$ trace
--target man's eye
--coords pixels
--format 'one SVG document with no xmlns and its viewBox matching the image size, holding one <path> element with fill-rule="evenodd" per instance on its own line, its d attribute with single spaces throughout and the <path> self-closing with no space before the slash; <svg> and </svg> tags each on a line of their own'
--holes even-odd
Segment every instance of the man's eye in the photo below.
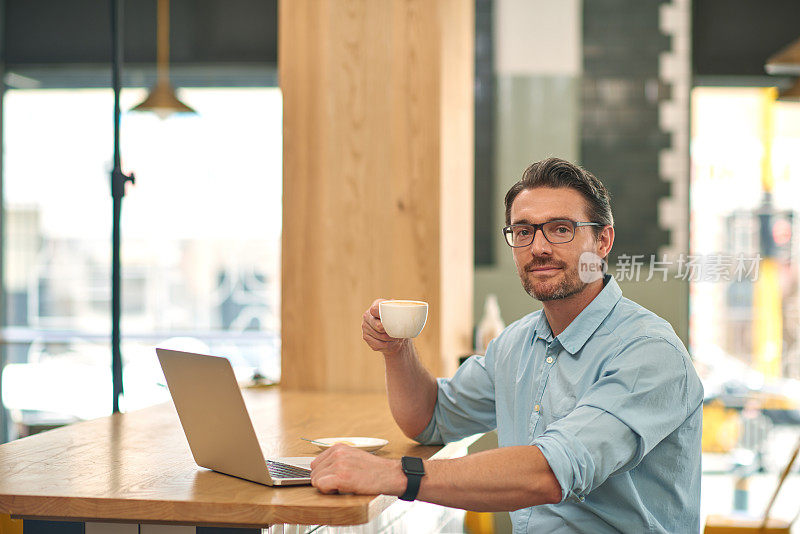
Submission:
<svg viewBox="0 0 800 534">
<path fill-rule="evenodd" d="M 554 230 L 558 233 L 567 233 L 571 230 L 570 229 L 568 226 L 564 225 L 560 225 Z"/>
<path fill-rule="evenodd" d="M 518 229 L 517 231 L 517 235 L 520 236 L 526 236 L 530 235 L 530 230 L 526 229 Z"/>
</svg>

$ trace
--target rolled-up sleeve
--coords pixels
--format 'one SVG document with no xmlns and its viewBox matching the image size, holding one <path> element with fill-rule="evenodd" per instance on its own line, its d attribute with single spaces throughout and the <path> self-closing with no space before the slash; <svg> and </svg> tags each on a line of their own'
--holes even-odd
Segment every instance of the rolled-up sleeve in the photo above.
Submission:
<svg viewBox="0 0 800 534">
<path fill-rule="evenodd" d="M 437 378 L 438 389 L 436 406 L 431 420 L 423 432 L 413 439 L 423 444 L 441 444 L 451 442 L 473 434 L 490 431 L 496 428 L 496 420 L 494 382 L 494 359 L 495 341 L 488 346 L 486 356 L 472 356 L 463 363 L 452 378 Z"/>
<path fill-rule="evenodd" d="M 650 450 L 682 424 L 702 400 L 702 387 L 693 372 L 689 373 L 687 368 L 690 364 L 685 353 L 664 339 L 656 338 L 639 338 L 634 340 L 605 366 L 600 377 L 578 401 L 574 410 L 564 417 L 552 423 L 532 443 L 541 449 L 562 489 L 562 500 L 569 498 L 581 500 L 610 476 L 634 468 Z"/>
</svg>

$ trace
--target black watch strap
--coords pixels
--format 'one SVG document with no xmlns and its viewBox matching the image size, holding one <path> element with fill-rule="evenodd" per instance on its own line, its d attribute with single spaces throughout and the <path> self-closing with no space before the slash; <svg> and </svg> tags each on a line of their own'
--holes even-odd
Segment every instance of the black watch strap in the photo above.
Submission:
<svg viewBox="0 0 800 534">
<path fill-rule="evenodd" d="M 420 488 L 422 478 L 425 474 L 423 462 L 421 458 L 404 456 L 401 460 L 401 467 L 407 478 L 407 487 L 404 493 L 398 499 L 408 501 L 415 501 Z"/>
</svg>

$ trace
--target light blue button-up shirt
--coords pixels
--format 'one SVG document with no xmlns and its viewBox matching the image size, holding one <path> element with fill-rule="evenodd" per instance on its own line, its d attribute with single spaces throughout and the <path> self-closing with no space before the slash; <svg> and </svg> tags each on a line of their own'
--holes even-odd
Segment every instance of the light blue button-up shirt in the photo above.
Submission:
<svg viewBox="0 0 800 534">
<path fill-rule="evenodd" d="M 433 419 L 416 440 L 422 443 L 444 443 L 497 428 L 500 447 L 534 445 L 542 451 L 562 489 L 562 502 L 552 505 L 541 505 L 511 512 L 515 534 L 530 533 L 699 533 L 700 525 L 701 432 L 703 389 L 685 348 L 667 321 L 624 297 L 615 279 L 607 276 L 603 290 L 560 335 L 554 337 L 543 311 L 534 312 L 507 327 L 489 346 L 486 355 L 470 357 L 451 379 L 438 378 L 438 397 Z"/>
</svg>

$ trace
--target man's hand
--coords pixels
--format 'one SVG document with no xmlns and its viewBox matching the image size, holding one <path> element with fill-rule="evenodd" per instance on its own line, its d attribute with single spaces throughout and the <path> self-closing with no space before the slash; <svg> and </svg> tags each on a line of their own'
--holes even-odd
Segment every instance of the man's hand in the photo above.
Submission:
<svg viewBox="0 0 800 534">
<path fill-rule="evenodd" d="M 399 496 L 405 491 L 407 479 L 402 470 L 400 461 L 382 458 L 358 449 L 341 444 L 337 444 L 325 451 L 311 463 L 311 484 L 324 494 L 342 493 L 375 495 L 382 494 Z"/>
<path fill-rule="evenodd" d="M 379 303 L 388 299 L 376 299 L 362 317 L 362 337 L 367 344 L 372 350 L 381 352 L 386 356 L 391 356 L 398 353 L 406 343 L 406 340 L 390 337 L 386 332 L 380 320 Z"/>
</svg>

